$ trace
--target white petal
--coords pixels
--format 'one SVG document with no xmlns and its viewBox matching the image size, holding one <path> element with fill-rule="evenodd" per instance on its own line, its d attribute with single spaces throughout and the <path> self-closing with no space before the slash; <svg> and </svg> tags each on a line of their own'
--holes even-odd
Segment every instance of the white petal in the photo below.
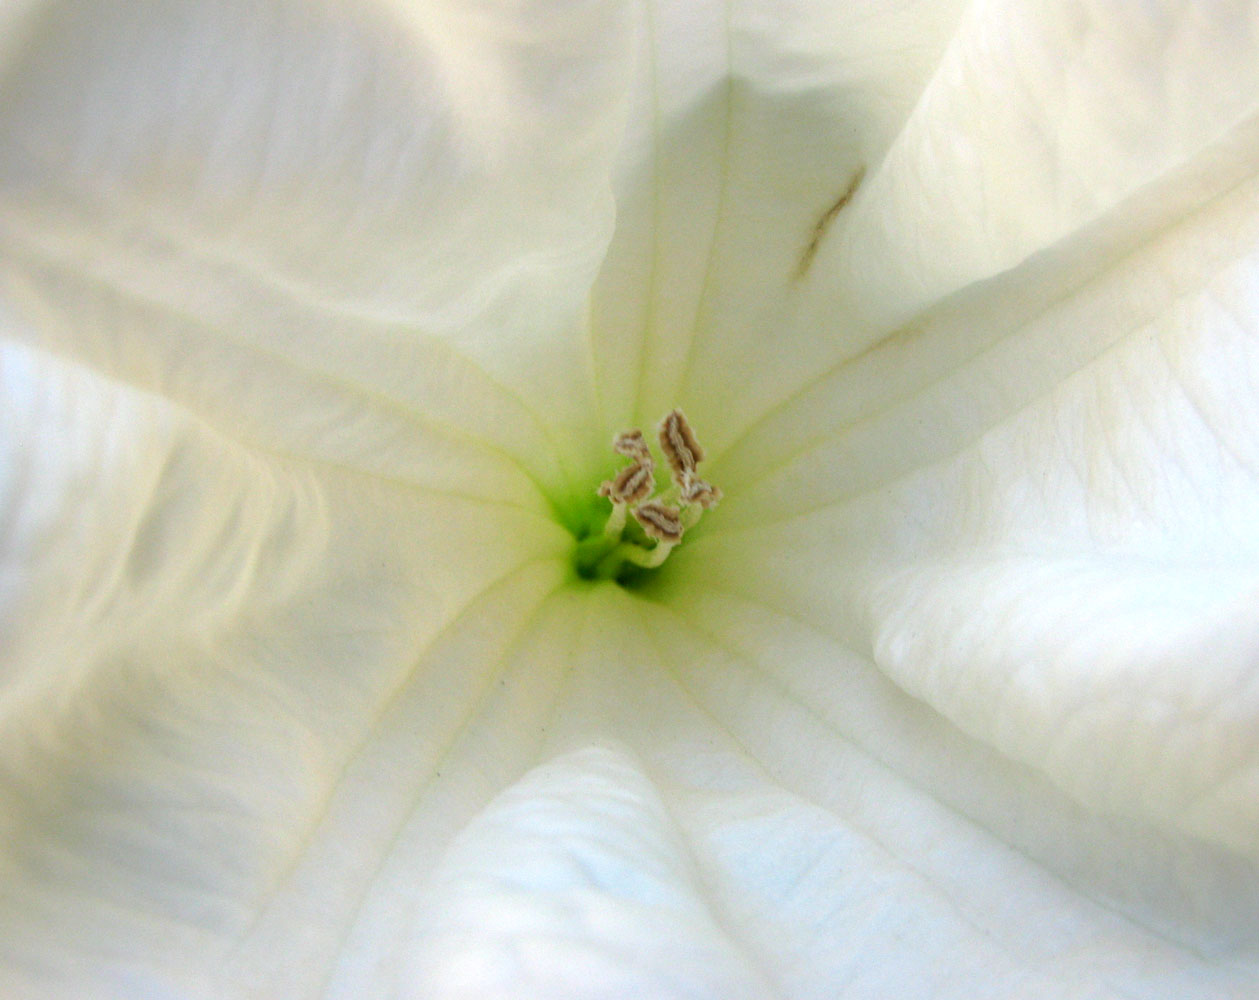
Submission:
<svg viewBox="0 0 1259 1000">
<path fill-rule="evenodd" d="M 246 452 L 164 401 L 37 352 L 6 346 L 2 352 L 4 425 L 15 432 L 0 442 L 0 496 L 5 514 L 0 560 L 4 685 L 0 692 L 0 992 L 20 996 L 223 996 L 214 985 L 227 968 L 232 991 L 254 973 L 228 962 L 238 939 L 254 926 L 261 941 L 283 913 L 286 975 L 325 976 L 357 893 L 415 793 L 405 774 L 425 783 L 495 665 L 514 616 L 535 610 L 541 595 L 561 582 L 568 535 L 538 512 L 390 485 L 372 477 L 260 458 Z M 367 789 L 355 784 L 356 760 L 375 763 Z M 290 879 L 303 888 L 296 914 L 282 892 Z M 308 855 L 320 861 L 314 889 L 298 861 Z M 517 754 L 489 752 L 511 779 Z M 276 980 L 269 996 L 294 995 L 293 980 Z M 299 926 L 315 961 L 292 935 Z"/>
<path fill-rule="evenodd" d="M 723 410 L 733 396 L 755 404 L 782 343 L 783 327 L 790 324 L 798 272 L 819 220 L 859 173 L 880 161 L 923 88 L 960 15 L 961 2 L 899 2 L 832 3 L 821 0 L 642 4 L 641 46 L 635 106 L 617 177 L 617 230 L 596 289 L 592 320 L 602 410 L 612 427 L 652 421 L 675 405 Z M 710 427 L 714 438 L 726 428 Z"/>
<path fill-rule="evenodd" d="M 1010 290 L 1011 333 L 984 345 L 974 309 L 937 317 L 912 341 L 891 343 L 825 379 L 758 428 L 730 468 L 723 522 L 713 517 L 713 554 L 693 557 L 759 566 L 739 582 L 876 659 L 900 683 L 971 733 L 1045 772 L 1088 805 L 1178 828 L 1259 857 L 1259 760 L 1251 738 L 1259 713 L 1252 691 L 1259 647 L 1249 611 L 1259 587 L 1259 472 L 1255 334 L 1259 191 L 1253 180 L 1140 252 L 1127 254 L 1067 299 L 1036 305 L 1029 320 L 1016 319 L 1044 274 L 1036 270 Z M 884 372 L 898 393 L 882 400 L 844 391 Z M 1002 298 L 990 291 L 981 304 L 1000 330 Z"/>
<path fill-rule="evenodd" d="M 840 309 L 856 329 L 886 332 L 955 290 L 1008 269 L 1108 213 L 1153 182 L 1212 158 L 1210 147 L 1243 122 L 1253 120 L 1259 101 L 1259 63 L 1252 57 L 1259 39 L 1259 21 L 1253 4 L 1242 0 L 1206 5 L 1171 1 L 1138 6 L 1091 0 L 1057 2 L 981 0 L 971 6 L 909 120 L 850 212 L 842 235 L 818 254 L 818 281 L 831 284 L 809 308 L 831 317 Z M 1158 213 L 1165 220 L 1175 219 L 1175 203 Z"/>
<path fill-rule="evenodd" d="M 0 240 L 6 260 L 5 289 L 38 329 L 38 342 L 177 400 L 236 437 L 414 478 L 427 476 L 431 453 L 475 446 L 518 460 L 550 494 L 567 485 L 557 454 L 568 460 L 571 413 L 589 411 L 585 346 L 573 331 L 613 223 L 608 174 L 620 126 L 632 37 L 616 4 L 580 1 L 499 7 L 431 4 L 201 3 L 167 0 L 140 8 L 101 3 L 56 4 L 28 24 L 20 58 L 3 68 L 7 100 L 0 114 Z"/>
<path fill-rule="evenodd" d="M 559 322 L 573 326 L 611 222 L 606 177 L 630 37 L 606 4 L 518 8 L 507 22 L 469 11 L 362 12 L 345 6 L 165 3 L 130 12 L 104 4 L 66 5 L 37 20 L 4 77 L 9 100 L 0 114 L 0 238 L 5 242 L 3 339 L 0 594 L 5 650 L 0 745 L 3 805 L 0 993 L 39 996 L 361 995 L 365 969 L 386 976 L 396 892 L 417 883 L 375 875 L 396 860 L 422 875 L 454 830 L 530 763 L 531 719 L 551 709 L 544 668 L 558 663 L 541 599 L 566 579 L 568 538 L 545 501 L 565 485 L 563 416 L 586 401 L 550 384 L 587 364 L 582 340 L 552 336 Z"/>
<path fill-rule="evenodd" d="M 402 995 L 429 998 L 531 997 L 536 998 L 621 997 L 766 997 L 768 988 L 717 925 L 703 902 L 704 893 L 683 842 L 652 785 L 627 756 L 608 748 L 589 748 L 547 763 L 502 795 L 459 838 L 437 867 L 414 930 L 417 946 L 401 976 Z"/>
<path fill-rule="evenodd" d="M 1253 902 L 1259 881 L 1253 865 L 1184 837 L 1168 837 L 1142 824 L 1112 822 L 1086 812 L 1031 772 L 966 738 L 840 643 L 763 604 L 712 592 L 721 582 L 706 574 L 704 580 L 661 589 L 645 602 L 607 587 L 590 595 L 590 613 L 552 745 L 579 745 L 593 733 L 612 734 L 633 748 L 687 840 L 700 872 L 706 907 L 780 996 L 798 998 L 906 996 L 932 998 L 1101 996 L 1187 998 L 1242 996 L 1255 977 Z M 1051 854 L 1052 867 L 1032 859 Z"/>
</svg>

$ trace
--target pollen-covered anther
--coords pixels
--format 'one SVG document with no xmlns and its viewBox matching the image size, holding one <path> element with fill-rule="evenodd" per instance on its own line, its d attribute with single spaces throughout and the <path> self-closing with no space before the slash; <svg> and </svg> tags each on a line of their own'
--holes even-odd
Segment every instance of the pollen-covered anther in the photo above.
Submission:
<svg viewBox="0 0 1259 1000">
<path fill-rule="evenodd" d="M 647 499 L 655 488 L 653 465 L 649 457 L 646 461 L 637 461 L 623 469 L 611 480 L 603 482 L 598 489 L 598 494 L 608 498 L 615 504 L 634 504 Z"/>
<path fill-rule="evenodd" d="M 633 429 L 617 434 L 613 441 L 613 450 L 620 454 L 650 466 L 654 464 L 647 444 L 641 430 Z"/>
<path fill-rule="evenodd" d="M 690 478 L 680 489 L 680 500 L 685 505 L 696 504 L 704 509 L 710 509 L 716 506 L 723 496 L 722 491 L 718 488 L 698 478 Z"/>
<path fill-rule="evenodd" d="M 674 409 L 662 419 L 658 429 L 659 442 L 673 473 L 673 479 L 681 488 L 685 488 L 695 473 L 698 463 L 704 459 L 704 453 L 681 409 Z"/>
<path fill-rule="evenodd" d="M 633 511 L 634 516 L 648 536 L 663 544 L 674 545 L 680 541 L 684 530 L 679 511 L 672 507 L 653 501 L 638 505 Z"/>
</svg>

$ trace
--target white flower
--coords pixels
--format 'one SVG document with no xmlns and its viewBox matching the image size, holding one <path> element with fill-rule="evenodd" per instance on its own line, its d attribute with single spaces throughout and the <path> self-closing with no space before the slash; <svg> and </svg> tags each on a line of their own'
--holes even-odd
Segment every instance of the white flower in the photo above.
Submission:
<svg viewBox="0 0 1259 1000">
<path fill-rule="evenodd" d="M 8 3 L 0 15 L 0 994 L 20 998 L 603 997 L 1210 998 L 1254 996 L 1259 915 L 1259 64 L 1252 3 L 990 0 L 972 3 L 491 0 Z M 725 494 L 659 568 L 623 586 L 574 574 L 575 539 L 609 514 L 596 488 L 625 463 L 608 448 L 614 432 L 647 426 L 680 405 L 708 452 L 701 475 Z"/>
</svg>

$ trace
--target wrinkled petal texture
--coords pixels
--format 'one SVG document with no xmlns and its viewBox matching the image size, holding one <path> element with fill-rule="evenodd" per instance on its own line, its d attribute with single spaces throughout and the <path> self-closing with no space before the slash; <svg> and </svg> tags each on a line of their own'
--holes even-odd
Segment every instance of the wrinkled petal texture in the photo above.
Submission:
<svg viewBox="0 0 1259 1000">
<path fill-rule="evenodd" d="M 0 7 L 0 333 L 0 993 L 20 998 L 698 998 L 1248 998 L 1259 979 L 1259 365 L 1259 18 L 1251 4 L 1065 2 L 657 3 L 158 3 L 131 8 L 72 0 Z M 614 464 L 609 435 L 684 407 L 710 454 L 702 472 L 727 494 L 649 583 L 633 591 L 572 578 L 570 522 Z"/>
</svg>

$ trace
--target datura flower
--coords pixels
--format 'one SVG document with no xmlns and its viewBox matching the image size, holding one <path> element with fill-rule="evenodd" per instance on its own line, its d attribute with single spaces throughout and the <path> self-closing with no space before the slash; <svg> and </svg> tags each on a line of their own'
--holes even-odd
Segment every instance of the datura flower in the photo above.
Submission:
<svg viewBox="0 0 1259 1000">
<path fill-rule="evenodd" d="M 682 0 L 280 0 L 18 3 L 0 4 L 0 325 L 0 994 L 7 998 L 599 998 L 1244 998 L 1259 993 L 1259 12 L 1247 2 Z"/>
</svg>

